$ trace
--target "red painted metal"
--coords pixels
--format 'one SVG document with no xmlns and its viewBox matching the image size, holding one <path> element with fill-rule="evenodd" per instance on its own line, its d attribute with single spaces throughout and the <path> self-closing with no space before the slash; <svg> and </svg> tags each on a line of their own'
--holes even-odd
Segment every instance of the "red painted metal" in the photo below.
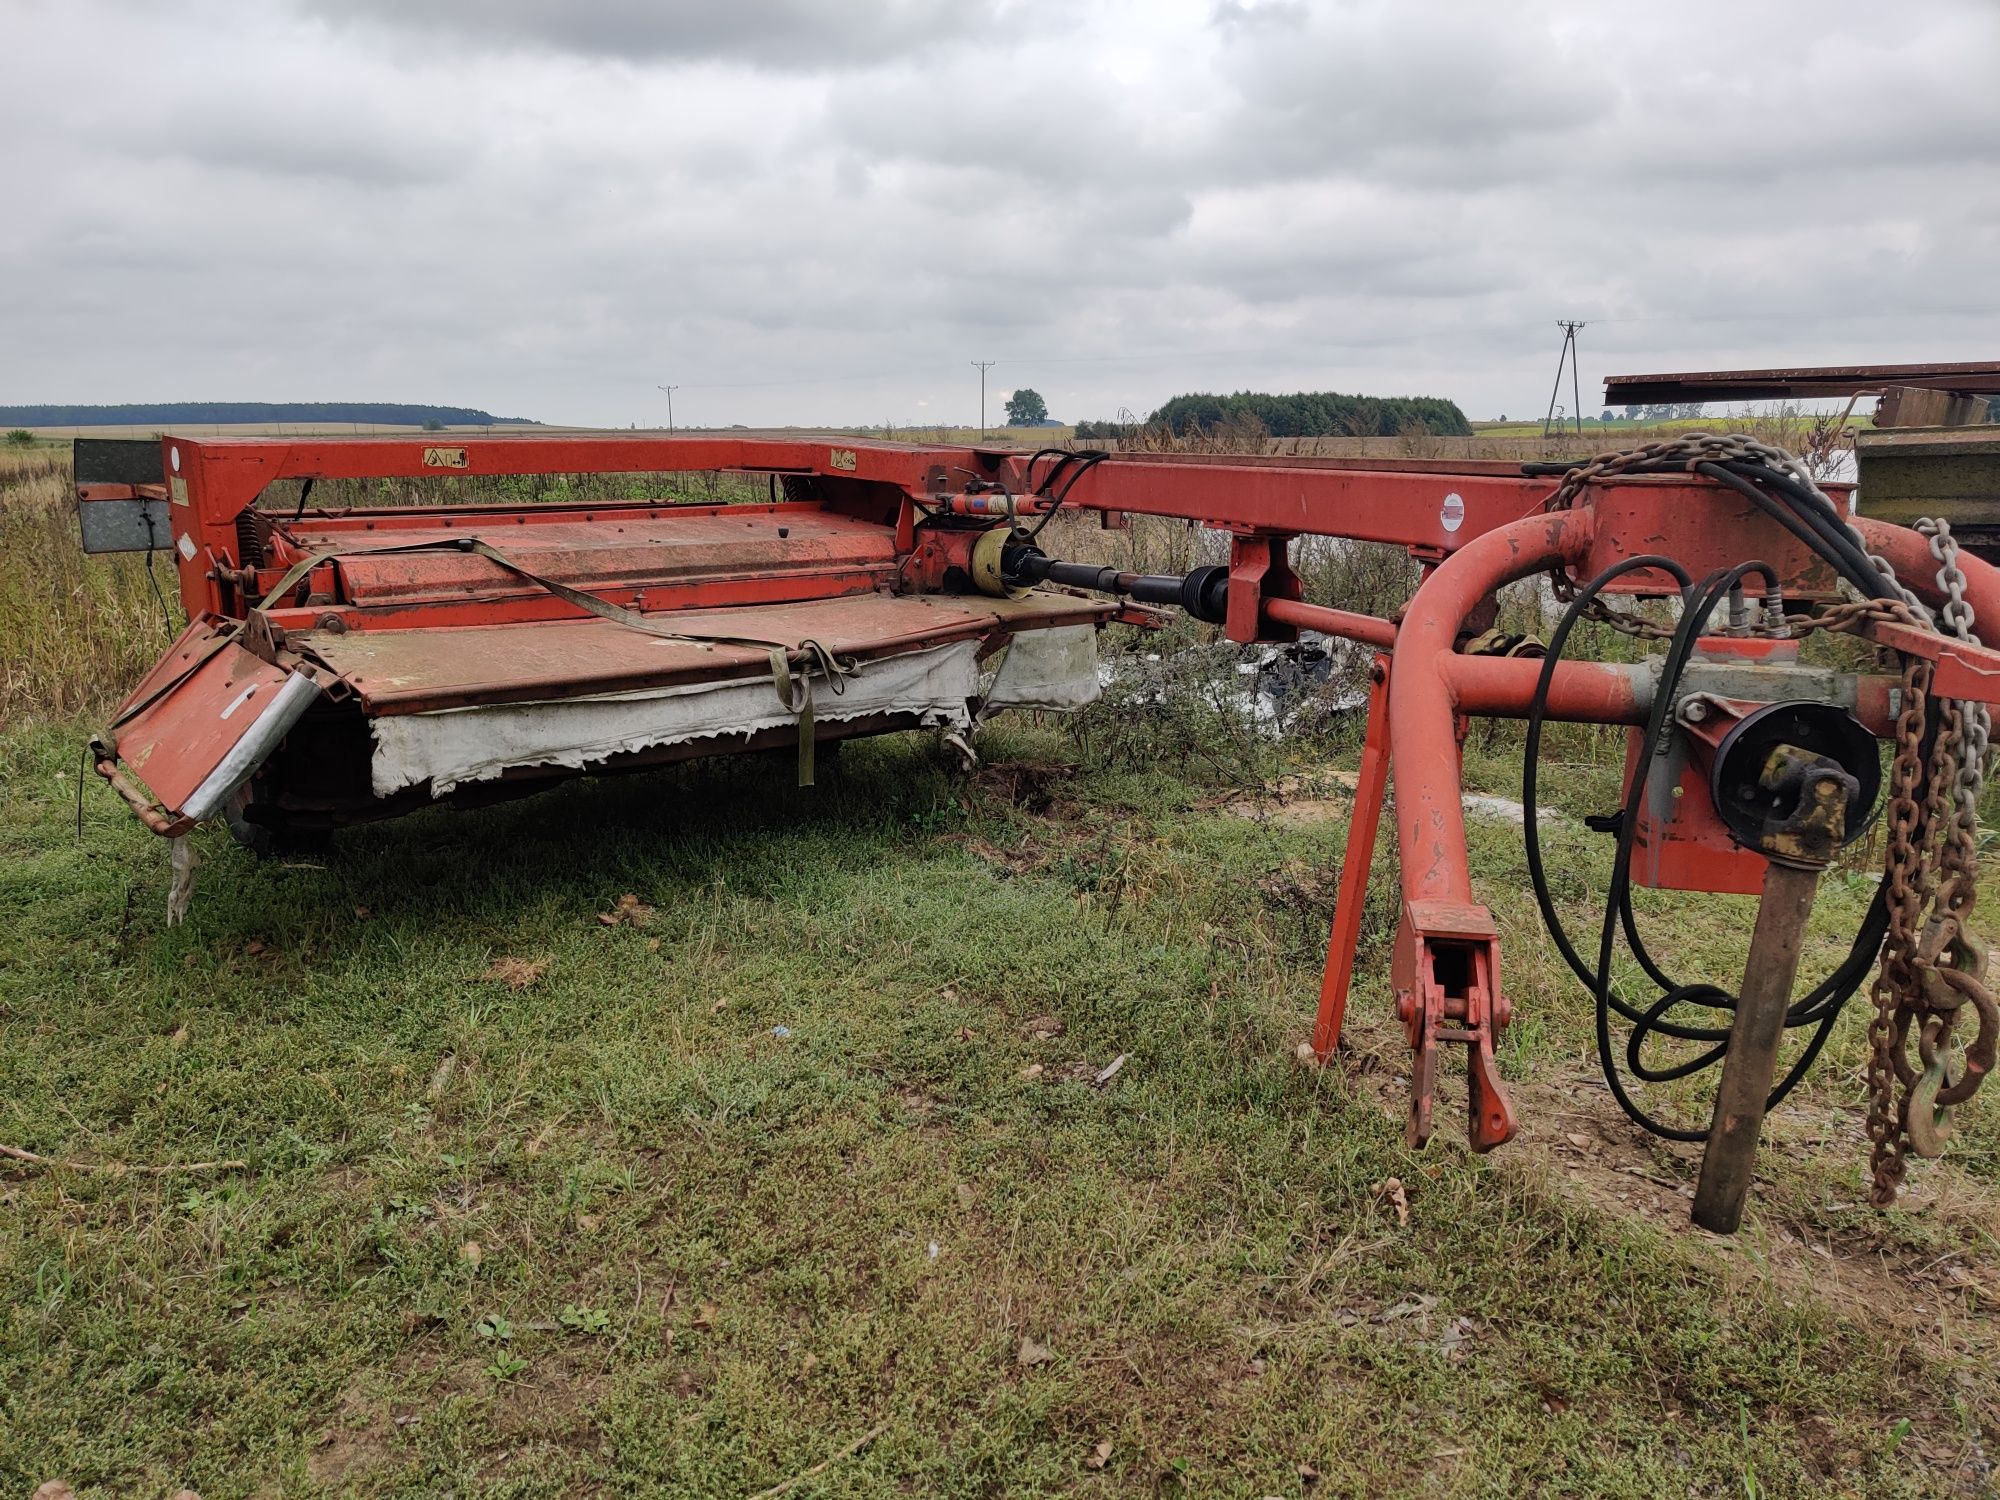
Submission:
<svg viewBox="0 0 2000 1500">
<path fill-rule="evenodd" d="M 1385 649 L 1393 647 L 1396 635 L 1395 622 L 1372 616 L 1306 603 L 1290 598 L 1266 598 L 1261 601 L 1264 620 L 1278 626 L 1310 629 Z"/>
<path fill-rule="evenodd" d="M 1513 1135 L 1513 1115 L 1493 1062 L 1493 1033 L 1508 1017 L 1500 997 L 1497 932 L 1470 888 L 1452 677 L 1447 669 L 1462 622 L 1495 588 L 1587 553 L 1594 536 L 1588 509 L 1522 519 L 1481 536 L 1444 561 L 1418 590 L 1399 629 L 1387 703 L 1405 901 L 1392 963 L 1399 1012 L 1416 1051 L 1409 1133 L 1413 1144 L 1428 1138 L 1436 1048 L 1446 1041 L 1466 1044 L 1470 1133 L 1475 1149 L 1492 1149 Z"/>
<path fill-rule="evenodd" d="M 488 516 L 432 516 L 430 525 L 398 527 L 391 536 L 335 525 L 288 525 L 275 537 L 268 568 L 259 569 L 259 583 L 275 585 L 290 564 L 331 547 L 399 546 L 437 549 L 349 555 L 328 562 L 309 586 L 339 602 L 363 605 L 540 596 L 545 592 L 480 555 L 444 549 L 460 536 L 479 535 L 534 572 L 612 598 L 618 590 L 726 585 L 745 576 L 796 580 L 796 598 L 873 589 L 891 578 L 897 561 L 889 528 L 804 505 L 681 516 L 656 513 L 641 517 L 603 515 L 562 522 L 499 526 Z"/>
<path fill-rule="evenodd" d="M 1040 592 L 1018 602 L 973 594 L 970 555 L 983 520 L 1047 513 L 1024 452 L 803 437 L 512 434 L 317 440 L 162 439 L 182 598 L 200 623 L 135 694 L 119 750 L 99 767 L 161 832 L 215 748 L 216 692 L 312 665 L 351 711 L 385 714 L 642 687 L 760 670 L 760 649 L 666 641 L 603 619 L 481 556 L 437 549 L 327 559 L 267 612 L 252 607 L 295 561 L 332 549 L 484 538 L 528 570 L 678 626 L 866 654 L 973 637 L 993 644 L 1028 624 L 1141 617 L 1134 607 Z M 1233 641 L 1282 641 L 1307 628 L 1363 643 L 1378 653 L 1362 767 L 1312 1046 L 1322 1058 L 1338 1044 L 1385 782 L 1393 775 L 1403 898 L 1392 969 L 1399 1013 L 1414 1051 L 1410 1138 L 1428 1136 L 1441 1049 L 1466 1046 L 1471 1142 L 1489 1150 L 1516 1128 L 1494 1061 L 1494 1040 L 1509 1018 L 1493 921 L 1471 889 L 1458 746 L 1467 716 L 1525 714 L 1543 669 L 1540 661 L 1459 654 L 1466 624 L 1502 585 L 1557 566 L 1583 577 L 1639 552 L 1667 553 L 1696 575 L 1755 556 L 1775 564 L 1788 598 L 1831 598 L 1835 580 L 1820 559 L 1741 498 L 1695 475 L 1632 476 L 1591 484 L 1567 512 L 1544 514 L 1550 483 L 1503 464 L 1118 453 L 1077 472 L 1066 508 L 1183 519 L 1230 533 L 1225 631 Z M 797 477 L 787 504 L 420 507 L 336 514 L 243 513 L 274 483 L 470 474 L 741 472 Z M 1395 545 L 1435 566 L 1395 622 L 1305 601 L 1289 544 L 1308 534 Z M 1719 847 L 1698 776 L 1644 840 L 1639 876 L 1741 890 L 1741 851 Z M 1548 718 L 1633 726 L 1649 712 L 1655 680 L 1646 665 L 1563 661 L 1551 673 L 1545 705 Z M 1889 625 L 1875 639 L 1935 659 L 1937 692 L 2000 701 L 2000 654 Z M 1918 534 L 1860 518 L 1862 534 L 1920 594 L 1936 601 L 1935 563 Z M 1877 735 L 1891 728 L 1892 678 L 1848 675 L 1859 719 Z M 1981 621 L 2000 619 L 2000 570 L 1967 558 L 1968 597 Z M 1738 640 L 1717 647 L 1776 670 L 1773 691 L 1786 691 L 1781 649 Z M 201 747 L 157 782 L 133 758 L 185 743 Z M 202 659 L 204 646 L 237 629 L 262 645 Z M 1633 577 L 1620 591 L 1670 592 L 1665 577 Z M 148 804 L 128 773 L 144 775 L 162 805 Z"/>
<path fill-rule="evenodd" d="M 843 439 L 628 435 L 455 435 L 436 437 L 276 440 L 261 438 L 162 438 L 183 594 L 191 606 L 227 612 L 233 603 L 215 570 L 240 565 L 235 520 L 267 487 L 284 481 L 564 473 L 651 473 L 707 471 L 811 475 L 835 504 L 889 519 L 899 496 L 940 500 L 974 481 L 1026 492 L 1028 454 L 963 447 L 921 447 Z M 1272 539 L 1311 533 L 1395 544 L 1442 556 L 1491 529 L 1539 510 L 1549 485 L 1504 465 L 1276 457 L 1112 455 L 1079 476 L 1068 504 L 1109 512 L 1182 517 Z M 1631 482 L 1656 490 L 1662 506 L 1713 494 L 1705 480 L 1656 476 L 1599 487 L 1605 493 Z"/>
<path fill-rule="evenodd" d="M 1297 632 L 1284 624 L 1267 625 L 1266 601 L 1297 601 L 1302 595 L 1302 585 L 1288 559 L 1289 536 L 1246 532 L 1232 538 L 1229 578 L 1230 582 L 1225 632 L 1231 640 L 1246 643 L 1261 640 L 1292 641 Z"/>
<path fill-rule="evenodd" d="M 1499 991 L 1497 930 L 1487 909 L 1473 901 L 1415 900 L 1406 902 L 1392 962 L 1392 981 L 1397 992 L 1397 1008 L 1414 1055 L 1407 1136 L 1409 1144 L 1419 1147 L 1430 1138 L 1439 1053 L 1446 1043 L 1465 1044 L 1469 1138 L 1475 1150 L 1484 1152 L 1507 1142 L 1517 1129 L 1514 1111 L 1499 1078 L 1494 1053 L 1494 1037 L 1510 1018 Z"/>
<path fill-rule="evenodd" d="M 587 618 L 461 627 L 314 633 L 292 638 L 291 647 L 350 685 L 372 715 L 432 712 L 447 708 L 641 690 L 769 672 L 768 651 L 752 646 L 690 644 L 642 634 L 611 621 Z M 1114 607 L 1108 602 L 1041 593 L 1016 602 L 968 595 L 951 598 L 867 594 L 775 606 L 678 612 L 671 620 L 676 630 L 774 640 L 796 649 L 810 639 L 839 654 L 868 657 L 1050 624 L 1102 622 Z"/>
<path fill-rule="evenodd" d="M 1587 578 L 1626 558 L 1653 553 L 1673 557 L 1696 580 L 1716 569 L 1735 566 L 1752 555 L 1777 567 L 1787 597 L 1831 600 L 1839 595 L 1833 570 L 1789 532 L 1765 519 L 1751 502 L 1734 491 L 1717 486 L 1701 497 L 1699 504 L 1680 504 L 1655 489 L 1679 488 L 1680 481 L 1644 476 L 1630 483 L 1607 487 L 1593 497 L 1590 510 L 1594 517 L 1590 545 L 1573 564 L 1578 575 Z M 1663 574 L 1643 570 L 1631 576 L 1652 592 L 1669 595 L 1677 591 Z M 1756 551 L 1748 554 L 1743 549 L 1753 538 Z"/>
<path fill-rule="evenodd" d="M 1642 724 L 1650 705 L 1651 675 L 1642 665 L 1565 660 L 1556 665 L 1545 703 L 1545 716 L 1552 721 L 1615 724 Z M 1524 718 L 1544 663 L 1531 658 L 1452 655 L 1436 664 L 1458 713 L 1478 717 Z"/>
<path fill-rule="evenodd" d="M 1376 841 L 1387 786 L 1389 766 L 1387 694 L 1391 663 L 1387 654 L 1380 654 L 1371 665 L 1365 737 L 1347 833 L 1334 916 L 1311 1046 L 1316 1057 L 1324 1063 L 1339 1045 Z"/>
<path fill-rule="evenodd" d="M 1587 509 L 1521 520 L 1482 536 L 1442 563 L 1413 598 L 1398 633 L 1389 699 L 1391 744 L 1396 747 L 1394 786 L 1407 900 L 1472 904 L 1453 716 L 1458 709 L 1451 690 L 1455 641 L 1462 622 L 1485 597 L 1504 584 L 1583 554 L 1591 542 L 1591 519 Z"/>
<path fill-rule="evenodd" d="M 254 725 L 261 711 L 291 675 L 222 635 L 213 623 L 195 622 L 182 637 L 168 659 L 185 664 L 148 697 L 143 686 L 132 707 L 121 713 L 112 739 L 117 759 L 130 774 L 143 782 L 163 809 L 177 816 L 188 799 Z"/>
</svg>

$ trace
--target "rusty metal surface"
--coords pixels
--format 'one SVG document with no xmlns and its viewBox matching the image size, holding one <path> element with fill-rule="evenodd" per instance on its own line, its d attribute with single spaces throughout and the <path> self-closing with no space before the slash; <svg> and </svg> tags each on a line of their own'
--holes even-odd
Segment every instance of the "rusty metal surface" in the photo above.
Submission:
<svg viewBox="0 0 2000 1500">
<path fill-rule="evenodd" d="M 1985 426 L 1883 430 L 1857 433 L 1856 450 L 1862 510 L 1873 518 L 1906 526 L 1923 515 L 1947 520 L 1961 543 L 1989 562 L 2000 556 L 2000 427 Z"/>
<path fill-rule="evenodd" d="M 1970 394 L 2000 394 L 2000 361 L 1963 362 L 1780 368 L 1610 376 L 1605 378 L 1604 401 L 1607 405 L 1716 400 L 1790 399 L 1875 394 L 1895 385 Z"/>
<path fill-rule="evenodd" d="M 397 529 L 392 540 L 396 546 L 443 546 L 464 536 L 480 536 L 533 571 L 580 588 L 599 590 L 670 582 L 689 583 L 751 575 L 767 579 L 797 574 L 868 570 L 887 578 L 895 565 L 894 533 L 890 528 L 806 507 L 771 512 L 760 507 L 756 513 L 621 517 L 538 524 L 516 517 L 510 525 L 476 517 L 440 517 L 432 525 Z M 481 556 L 448 550 L 345 556 L 332 563 L 345 601 L 363 605 L 429 599 L 503 596 L 538 592 L 535 587 Z M 309 553 L 329 545 L 368 545 L 344 530 L 287 525 L 283 533 Z"/>
<path fill-rule="evenodd" d="M 1596 518 L 1591 548 L 1573 567 L 1578 579 L 1591 577 L 1626 557 L 1657 553 L 1677 559 L 1694 577 L 1744 561 L 1753 545 L 1754 555 L 1776 567 L 1787 598 L 1831 600 L 1840 596 L 1833 568 L 1793 535 L 1769 523 L 1749 500 L 1727 490 L 1712 492 L 1701 507 L 1661 505 L 1638 486 L 1622 485 L 1602 488 L 1591 505 Z M 1666 575 L 1644 570 L 1632 576 L 1646 592 L 1672 595 L 1678 591 Z"/>
<path fill-rule="evenodd" d="M 438 629 L 300 633 L 290 638 L 293 648 L 323 664 L 354 689 L 371 714 L 411 713 L 472 704 L 544 700 L 769 673 L 769 653 L 751 646 L 703 646 L 651 637 L 612 622 L 588 618 Z M 897 596 L 874 593 L 742 609 L 686 610 L 659 617 L 678 630 L 772 640 L 795 648 L 811 639 L 835 652 L 866 657 L 982 636 L 993 630 L 1106 619 L 1111 603 L 1040 592 L 1018 601 L 971 597 Z"/>
<path fill-rule="evenodd" d="M 1733 1234 L 1738 1229 L 1753 1176 L 1755 1157 L 1804 942 L 1822 867 L 1800 868 L 1773 862 L 1763 878 L 1758 917 L 1734 1015 L 1692 1213 L 1693 1222 L 1714 1233 Z"/>
</svg>

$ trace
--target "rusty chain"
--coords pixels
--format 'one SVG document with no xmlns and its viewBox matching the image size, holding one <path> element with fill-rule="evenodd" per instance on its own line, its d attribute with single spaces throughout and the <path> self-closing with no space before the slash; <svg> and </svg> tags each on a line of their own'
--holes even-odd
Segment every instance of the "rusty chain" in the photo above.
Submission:
<svg viewBox="0 0 2000 1500">
<path fill-rule="evenodd" d="M 1901 654 L 1901 678 L 1885 819 L 1889 828 L 1883 878 L 1888 927 L 1874 984 L 1869 1032 L 1867 1131 L 1871 1142 L 1871 1202 L 1892 1204 L 1905 1175 L 1907 1153 L 1938 1156 L 1950 1136 L 1952 1109 L 1975 1093 L 2000 1049 L 2000 1007 L 1985 980 L 1987 948 L 1966 925 L 1976 901 L 1977 815 L 1989 758 L 1990 718 L 1986 705 L 1932 697 L 1932 663 Z M 1864 541 L 1794 455 L 1744 434 L 1690 433 L 1625 451 L 1602 454 L 1570 469 L 1544 506 L 1551 511 L 1571 508 L 1589 484 L 1621 473 L 1735 460 L 1759 463 L 1785 472 L 1821 499 L 1896 597 L 1835 603 L 1806 614 L 1765 621 L 1765 627 L 1796 638 L 1820 629 L 1866 636 L 1870 624 L 1893 622 L 1976 643 L 1956 541 L 1943 520 L 1920 519 L 1914 528 L 1927 538 L 1945 603 L 1935 616 Z M 1666 638 L 1672 627 L 1592 602 L 1590 616 L 1637 638 Z M 1948 1065 L 1951 1038 L 1968 1006 L 1976 1017 L 1976 1033 L 1963 1046 L 1957 1079 Z M 1559 568 L 1550 580 L 1558 599 L 1574 599 L 1575 583 Z"/>
<path fill-rule="evenodd" d="M 1639 471 L 1656 472 L 1669 465 L 1692 472 L 1699 463 L 1755 462 L 1777 467 L 1818 491 L 1810 475 L 1793 454 L 1748 435 L 1690 432 L 1623 450 L 1602 453 L 1569 469 L 1544 504 L 1545 512 L 1571 509 L 1580 494 L 1593 482 Z M 1667 640 L 1675 633 L 1672 625 L 1611 608 L 1594 597 L 1584 611 L 1587 617 L 1639 639 Z M 1553 569 L 1548 576 L 1557 601 L 1567 603 L 1575 597 L 1576 585 L 1563 569 Z M 1873 559 L 1880 566 L 1887 568 L 1881 559 Z"/>
</svg>

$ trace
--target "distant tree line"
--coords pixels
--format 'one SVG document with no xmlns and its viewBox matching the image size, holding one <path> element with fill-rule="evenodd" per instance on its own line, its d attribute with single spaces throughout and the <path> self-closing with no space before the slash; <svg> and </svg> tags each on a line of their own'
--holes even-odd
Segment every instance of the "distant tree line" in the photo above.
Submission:
<svg viewBox="0 0 2000 1500">
<path fill-rule="evenodd" d="M 41 427 L 66 426 L 150 426 L 295 423 L 308 424 L 365 424 L 381 426 L 480 426 L 531 423 L 528 418 L 497 418 L 480 409 L 401 403 L 360 403 L 169 402 L 110 405 L 38 405 L 0 406 L 0 426 Z"/>
<path fill-rule="evenodd" d="M 1151 422 L 1165 425 L 1178 436 L 1228 420 L 1254 416 L 1273 437 L 1394 436 L 1413 431 L 1440 436 L 1470 436 L 1473 430 L 1461 409 L 1451 400 L 1431 397 L 1374 397 L 1326 392 L 1281 395 L 1245 391 L 1230 395 L 1190 394 L 1175 396 L 1152 414 Z"/>
</svg>

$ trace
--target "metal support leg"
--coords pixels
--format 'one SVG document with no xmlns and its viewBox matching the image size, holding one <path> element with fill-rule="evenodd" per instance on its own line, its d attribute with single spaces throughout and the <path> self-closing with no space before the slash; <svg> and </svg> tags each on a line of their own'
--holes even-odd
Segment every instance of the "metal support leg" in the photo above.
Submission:
<svg viewBox="0 0 2000 1500">
<path fill-rule="evenodd" d="M 1371 865 L 1386 790 L 1389 767 L 1387 692 L 1389 657 L 1379 654 L 1372 664 L 1363 751 L 1348 831 L 1316 1022 L 1311 1045 L 1317 1060 L 1325 1062 L 1339 1045 L 1364 909 Z"/>
<path fill-rule="evenodd" d="M 1767 870 L 1745 976 L 1722 1069 L 1713 1118 L 1691 1216 L 1695 1224 L 1720 1234 L 1734 1233 L 1739 1227 L 1754 1168 L 1754 1161 L 1805 934 L 1821 870 L 1800 868 L 1772 861 Z"/>
</svg>

